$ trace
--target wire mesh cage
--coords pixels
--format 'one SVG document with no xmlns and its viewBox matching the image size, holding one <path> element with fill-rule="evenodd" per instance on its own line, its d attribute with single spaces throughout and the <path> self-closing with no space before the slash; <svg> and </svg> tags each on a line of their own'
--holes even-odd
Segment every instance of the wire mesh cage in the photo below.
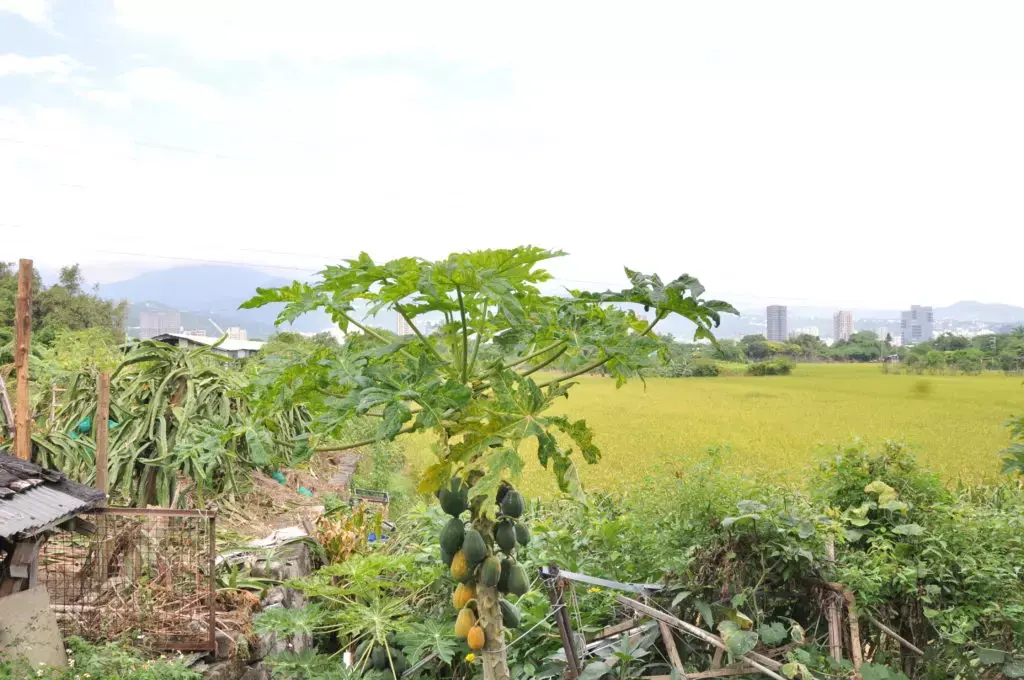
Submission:
<svg viewBox="0 0 1024 680">
<path fill-rule="evenodd" d="M 92 533 L 59 532 L 49 539 L 40 552 L 38 578 L 46 587 L 62 633 L 96 641 L 128 637 L 137 645 L 164 650 L 212 650 L 215 646 L 215 514 L 206 512 L 159 509 L 102 508 L 82 517 L 79 525 Z"/>
</svg>

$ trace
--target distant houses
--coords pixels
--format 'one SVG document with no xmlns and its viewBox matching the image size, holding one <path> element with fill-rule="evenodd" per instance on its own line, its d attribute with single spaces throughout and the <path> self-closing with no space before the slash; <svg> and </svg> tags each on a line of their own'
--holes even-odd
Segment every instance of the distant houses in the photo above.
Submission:
<svg viewBox="0 0 1024 680">
<path fill-rule="evenodd" d="M 265 343 L 258 341 L 228 337 L 218 344 L 220 338 L 182 333 L 163 333 L 150 338 L 153 340 L 184 348 L 212 347 L 212 352 L 233 358 L 247 358 L 253 356 L 262 348 Z"/>
</svg>

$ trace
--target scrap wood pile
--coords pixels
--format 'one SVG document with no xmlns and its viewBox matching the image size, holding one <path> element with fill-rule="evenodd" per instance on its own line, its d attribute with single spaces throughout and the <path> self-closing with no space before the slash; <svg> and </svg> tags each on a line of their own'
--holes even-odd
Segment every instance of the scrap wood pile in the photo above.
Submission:
<svg viewBox="0 0 1024 680">
<path fill-rule="evenodd" d="M 597 678 L 613 672 L 622 657 L 622 650 L 640 650 L 643 640 L 658 642 L 672 674 L 643 676 L 649 680 L 669 680 L 676 677 L 693 679 L 762 675 L 778 680 L 814 677 L 795 651 L 815 644 L 812 631 L 807 631 L 795 621 L 773 633 L 762 626 L 755 630 L 752 621 L 738 612 L 730 612 L 719 622 L 717 635 L 701 625 L 712 623 L 712 611 L 700 612 L 692 624 L 671 613 L 676 607 L 662 600 L 672 592 L 657 584 L 626 584 L 546 567 L 542 573 L 550 591 L 556 623 L 562 637 L 569 678 L 586 677 Z M 864 664 L 878 654 L 881 644 L 871 642 L 863 645 L 859 621 L 863 617 L 878 631 L 880 643 L 887 643 L 917 657 L 923 657 L 925 653 L 872 615 L 857 611 L 856 596 L 840 583 L 822 582 L 819 590 L 820 618 L 825 621 L 828 653 L 838 669 L 848 666 L 857 677 Z M 615 595 L 621 620 L 581 640 L 573 630 L 566 593 L 572 591 L 573 583 L 596 585 L 623 592 Z M 684 653 L 701 647 L 709 650 L 711 661 L 706 670 L 693 672 L 693 660 L 703 655 Z"/>
<path fill-rule="evenodd" d="M 59 532 L 45 544 L 40 555 L 39 579 L 46 586 L 62 631 L 92 640 L 108 640 L 127 636 L 158 648 L 166 644 L 201 643 L 209 638 L 209 601 L 211 591 L 208 538 L 202 533 L 190 531 L 179 518 L 158 518 L 154 521 L 135 517 L 104 516 L 96 525 L 107 529 L 88 537 Z"/>
</svg>

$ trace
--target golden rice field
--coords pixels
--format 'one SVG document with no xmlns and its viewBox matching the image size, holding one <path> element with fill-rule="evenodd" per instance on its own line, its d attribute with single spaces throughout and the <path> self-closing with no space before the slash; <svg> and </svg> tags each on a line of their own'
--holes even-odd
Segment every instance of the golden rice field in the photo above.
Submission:
<svg viewBox="0 0 1024 680">
<path fill-rule="evenodd" d="M 620 489 L 649 475 L 687 469 L 711 447 L 723 447 L 726 468 L 787 478 L 799 483 L 805 471 L 819 460 L 826 448 L 860 438 L 870 444 L 892 439 L 910 443 L 924 464 L 942 473 L 949 481 L 992 479 L 999 475 L 999 451 L 1009 443 L 1004 423 L 1011 414 L 1024 412 L 1024 388 L 1021 378 L 992 373 L 980 376 L 919 376 L 883 374 L 877 365 L 800 364 L 791 376 L 648 379 L 646 386 L 636 381 L 616 391 L 613 380 L 584 377 L 558 409 L 576 418 L 585 418 L 597 433 L 604 458 L 594 467 L 578 461 L 585 486 L 589 489 Z M 528 493 L 548 495 L 557 491 L 551 474 L 542 470 L 531 452 L 522 486 Z M 414 470 L 424 468 L 432 456 L 426 439 L 413 439 L 406 448 Z"/>
</svg>

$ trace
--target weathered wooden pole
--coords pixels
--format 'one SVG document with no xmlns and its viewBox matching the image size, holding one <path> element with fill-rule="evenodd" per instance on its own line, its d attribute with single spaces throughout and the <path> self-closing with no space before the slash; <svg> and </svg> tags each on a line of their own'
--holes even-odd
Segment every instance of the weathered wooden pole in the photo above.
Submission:
<svg viewBox="0 0 1024 680">
<path fill-rule="evenodd" d="M 107 495 L 108 489 L 108 450 L 109 430 L 108 426 L 110 398 L 110 374 L 106 372 L 100 372 L 98 380 L 98 404 L 96 414 L 96 431 L 95 435 L 96 449 L 96 469 L 95 486 Z"/>
<path fill-rule="evenodd" d="M 15 456 L 24 460 L 31 460 L 31 411 L 29 381 L 29 357 L 32 322 L 31 308 L 33 263 L 28 259 L 20 259 L 19 266 L 15 318 L 16 335 L 15 348 L 15 362 L 17 373 L 15 427 Z"/>
</svg>

